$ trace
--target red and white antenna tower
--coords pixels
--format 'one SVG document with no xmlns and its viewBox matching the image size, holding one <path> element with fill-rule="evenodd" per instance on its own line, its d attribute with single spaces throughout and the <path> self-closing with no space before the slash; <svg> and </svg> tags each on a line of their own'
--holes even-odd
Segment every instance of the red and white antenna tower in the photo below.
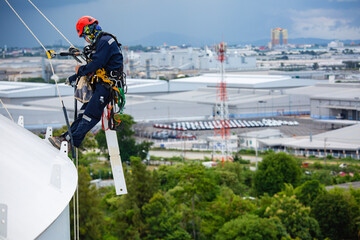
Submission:
<svg viewBox="0 0 360 240">
<path fill-rule="evenodd" d="M 213 160 L 219 159 L 223 162 L 231 159 L 231 154 L 229 148 L 230 130 L 229 121 L 228 116 L 229 118 L 227 99 L 227 93 L 225 77 L 224 66 L 225 55 L 227 48 L 227 43 L 222 42 L 214 47 L 216 51 L 218 56 L 218 60 L 220 63 L 220 73 L 221 77 L 217 84 L 217 96 L 216 103 L 214 111 L 216 125 L 214 127 L 214 131 Z M 219 157 L 219 151 L 221 155 Z"/>
</svg>

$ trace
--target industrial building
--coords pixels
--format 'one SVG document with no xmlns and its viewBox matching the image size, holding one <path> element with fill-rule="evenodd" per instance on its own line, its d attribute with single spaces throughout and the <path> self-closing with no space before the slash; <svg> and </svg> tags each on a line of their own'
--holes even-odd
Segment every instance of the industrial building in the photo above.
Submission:
<svg viewBox="0 0 360 240">
<path fill-rule="evenodd" d="M 270 148 L 276 151 L 287 151 L 297 155 L 307 155 L 305 156 L 314 155 L 320 157 L 330 155 L 337 158 L 339 157 L 343 158 L 347 157 L 351 157 L 355 159 L 360 159 L 359 155 L 360 147 L 360 124 L 356 124 L 354 125 L 322 133 L 311 136 L 311 135 L 305 137 L 287 138 L 259 139 L 260 147 L 265 148 Z"/>
<path fill-rule="evenodd" d="M 316 86 L 313 93 L 310 98 L 311 110 L 311 117 L 315 119 L 338 119 L 355 120 L 360 121 L 360 84 L 326 84 L 324 85 Z"/>
<path fill-rule="evenodd" d="M 267 130 L 253 131 L 244 133 L 239 135 L 239 147 L 242 148 L 250 148 L 257 149 L 260 147 L 259 142 L 261 140 L 270 139 L 274 139 L 283 138 L 284 134 L 279 131 L 281 130 L 277 129 L 265 129 Z"/>
</svg>

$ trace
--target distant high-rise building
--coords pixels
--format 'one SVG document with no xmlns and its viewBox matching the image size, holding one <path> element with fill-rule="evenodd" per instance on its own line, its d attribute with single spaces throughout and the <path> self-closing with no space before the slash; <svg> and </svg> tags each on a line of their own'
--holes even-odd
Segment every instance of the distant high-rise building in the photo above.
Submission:
<svg viewBox="0 0 360 240">
<path fill-rule="evenodd" d="M 287 45 L 288 43 L 288 38 L 287 29 L 277 28 L 271 30 L 271 41 L 272 47 L 274 47 L 280 45 Z"/>
</svg>

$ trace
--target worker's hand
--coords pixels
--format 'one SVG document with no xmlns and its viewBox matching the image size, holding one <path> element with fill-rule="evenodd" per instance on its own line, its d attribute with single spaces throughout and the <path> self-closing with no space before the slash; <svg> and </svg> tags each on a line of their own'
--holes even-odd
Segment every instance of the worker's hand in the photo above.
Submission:
<svg viewBox="0 0 360 240">
<path fill-rule="evenodd" d="M 74 75 L 73 75 L 69 77 L 68 77 L 67 81 L 68 79 L 69 85 L 74 86 L 76 82 L 77 77 L 75 73 Z"/>
<path fill-rule="evenodd" d="M 80 51 L 80 50 L 72 46 L 70 48 L 69 46 L 68 52 L 73 53 L 81 52 Z"/>
<path fill-rule="evenodd" d="M 75 68 L 76 75 L 77 73 L 78 75 L 78 69 L 79 69 L 81 65 L 77 65 Z"/>
</svg>

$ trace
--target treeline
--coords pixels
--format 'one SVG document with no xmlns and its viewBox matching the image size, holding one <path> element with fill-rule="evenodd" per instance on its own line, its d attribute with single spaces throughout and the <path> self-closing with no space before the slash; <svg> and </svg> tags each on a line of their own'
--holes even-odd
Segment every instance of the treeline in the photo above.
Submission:
<svg viewBox="0 0 360 240">
<path fill-rule="evenodd" d="M 281 153 L 268 155 L 259 165 L 259 169 L 255 174 L 237 163 L 224 163 L 212 168 L 206 168 L 200 164 L 178 164 L 174 166 L 161 166 L 158 170 L 148 171 L 139 158 L 131 157 L 131 167 L 125 167 L 128 195 L 116 196 L 113 188 L 97 190 L 89 184 L 90 177 L 87 168 L 80 167 L 79 176 L 80 186 L 80 228 L 83 239 L 238 239 L 355 239 L 359 238 L 360 208 L 360 190 L 346 191 L 338 188 L 327 192 L 318 179 L 307 180 L 301 184 L 304 179 L 300 168 L 290 156 Z M 279 160 L 283 166 L 276 167 Z"/>
<path fill-rule="evenodd" d="M 126 125 L 120 131 L 123 135 L 118 138 L 128 142 L 129 146 L 122 146 L 121 150 L 130 151 L 127 147 L 135 148 L 123 158 L 128 159 L 130 164 L 123 164 L 127 186 L 128 194 L 116 197 L 114 188 L 106 188 L 96 189 L 90 182 L 90 163 L 85 159 L 87 155 L 82 155 L 79 170 L 80 232 L 80 239 L 105 239 L 109 240 L 124 239 L 169 239 L 174 240 L 197 239 L 202 240 L 251 239 L 303 239 L 360 239 L 360 189 L 347 191 L 336 188 L 327 192 L 324 184 L 328 179 L 329 172 L 309 175 L 304 174 L 305 170 L 300 167 L 300 163 L 291 156 L 284 153 L 270 153 L 259 162 L 257 172 L 250 171 L 247 164 L 236 162 L 219 163 L 216 167 L 206 168 L 202 164 L 181 162 L 172 166 L 161 166 L 150 171 L 141 160 L 145 156 L 140 156 L 151 144 L 132 141 L 131 127 L 132 121 L 131 117 L 124 120 Z M 101 145 L 103 138 L 101 131 L 95 138 L 95 145 Z M 355 173 L 351 180 L 360 180 L 359 174 Z"/>
</svg>

